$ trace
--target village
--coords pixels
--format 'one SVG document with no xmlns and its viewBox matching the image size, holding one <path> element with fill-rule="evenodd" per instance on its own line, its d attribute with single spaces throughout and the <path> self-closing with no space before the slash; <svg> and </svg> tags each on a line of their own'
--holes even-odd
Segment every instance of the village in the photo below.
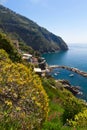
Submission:
<svg viewBox="0 0 87 130">
<path fill-rule="evenodd" d="M 13 42 L 16 48 L 21 55 L 23 60 L 26 61 L 34 66 L 34 72 L 40 76 L 41 77 L 43 77 L 48 76 L 46 77 L 50 76 L 50 72 L 54 69 L 56 68 L 60 68 L 68 70 L 79 74 L 85 77 L 87 76 L 87 73 L 85 72 L 83 72 L 79 70 L 76 68 L 66 66 L 52 65 L 49 66 L 46 61 L 45 58 L 41 57 L 36 57 L 36 56 L 31 54 L 28 52 L 25 53 L 25 52 L 19 49 L 19 44 L 17 40 L 13 40 L 12 42 Z M 70 91 L 75 95 L 79 94 L 80 95 L 84 94 L 80 91 L 80 87 L 78 86 L 73 86 L 68 82 L 70 81 L 64 80 L 60 80 L 60 81 L 64 86 L 64 88 L 68 89 Z M 58 80 L 55 81 L 58 82 Z"/>
<path fill-rule="evenodd" d="M 20 49 L 18 40 L 12 40 L 13 43 L 16 48 L 21 55 L 23 60 L 27 61 L 28 63 L 33 64 L 34 68 L 34 72 L 40 76 L 42 76 L 42 77 L 48 74 L 49 72 L 49 68 L 46 62 L 45 58 L 41 57 L 36 57 L 36 56 L 29 53 L 30 52 L 25 52 L 21 50 Z"/>
</svg>

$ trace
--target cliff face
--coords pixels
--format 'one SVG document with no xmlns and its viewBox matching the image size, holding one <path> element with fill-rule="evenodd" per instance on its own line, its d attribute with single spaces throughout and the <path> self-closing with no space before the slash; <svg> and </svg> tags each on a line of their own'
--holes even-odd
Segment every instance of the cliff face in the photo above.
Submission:
<svg viewBox="0 0 87 130">
<path fill-rule="evenodd" d="M 61 37 L 57 36 L 45 29 L 46 28 L 41 27 L 31 20 L 25 17 L 18 14 L 17 14 L 9 9 L 0 5 L 0 31 L 3 31 L 8 34 L 11 38 L 16 39 L 23 42 L 27 45 L 31 46 L 34 50 L 37 50 L 43 53 L 44 52 L 54 52 L 60 50 L 67 50 L 68 48 L 67 44 L 65 43 Z"/>
</svg>

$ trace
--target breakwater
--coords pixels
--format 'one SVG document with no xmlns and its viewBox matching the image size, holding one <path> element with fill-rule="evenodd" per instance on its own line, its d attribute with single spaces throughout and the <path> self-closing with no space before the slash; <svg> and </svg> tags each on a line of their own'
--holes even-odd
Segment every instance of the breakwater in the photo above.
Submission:
<svg viewBox="0 0 87 130">
<path fill-rule="evenodd" d="M 52 70 L 56 68 L 60 68 L 68 70 L 76 73 L 84 77 L 87 77 L 87 72 L 82 71 L 76 68 L 67 66 L 54 65 L 50 65 L 48 68 L 48 69 Z"/>
</svg>

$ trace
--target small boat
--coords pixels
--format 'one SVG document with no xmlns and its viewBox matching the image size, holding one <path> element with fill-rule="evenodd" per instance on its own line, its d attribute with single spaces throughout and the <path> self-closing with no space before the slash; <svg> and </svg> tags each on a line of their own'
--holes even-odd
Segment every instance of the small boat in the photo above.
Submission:
<svg viewBox="0 0 87 130">
<path fill-rule="evenodd" d="M 78 95 L 83 95 L 83 92 L 80 92 L 79 90 Z"/>
<path fill-rule="evenodd" d="M 57 73 L 54 73 L 55 76 L 57 76 Z"/>
<path fill-rule="evenodd" d="M 72 77 L 75 75 L 73 74 L 68 75 L 71 77 Z"/>
</svg>

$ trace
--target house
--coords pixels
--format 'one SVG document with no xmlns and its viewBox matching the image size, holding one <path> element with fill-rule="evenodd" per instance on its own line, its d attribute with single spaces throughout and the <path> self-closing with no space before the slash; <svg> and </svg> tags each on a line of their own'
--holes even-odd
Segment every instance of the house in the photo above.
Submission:
<svg viewBox="0 0 87 130">
<path fill-rule="evenodd" d="M 32 57 L 31 62 L 34 64 L 38 64 L 38 59 L 34 57 Z"/>
<path fill-rule="evenodd" d="M 29 62 L 31 62 L 32 56 L 33 55 L 25 53 L 23 54 L 22 55 L 22 59 L 27 60 Z"/>
<path fill-rule="evenodd" d="M 43 71 L 39 68 L 34 68 L 34 72 L 40 75 L 41 77 L 42 72 Z"/>
<path fill-rule="evenodd" d="M 39 75 L 43 77 L 46 75 L 46 70 L 41 70 L 41 68 L 34 68 L 34 72 Z"/>
</svg>

